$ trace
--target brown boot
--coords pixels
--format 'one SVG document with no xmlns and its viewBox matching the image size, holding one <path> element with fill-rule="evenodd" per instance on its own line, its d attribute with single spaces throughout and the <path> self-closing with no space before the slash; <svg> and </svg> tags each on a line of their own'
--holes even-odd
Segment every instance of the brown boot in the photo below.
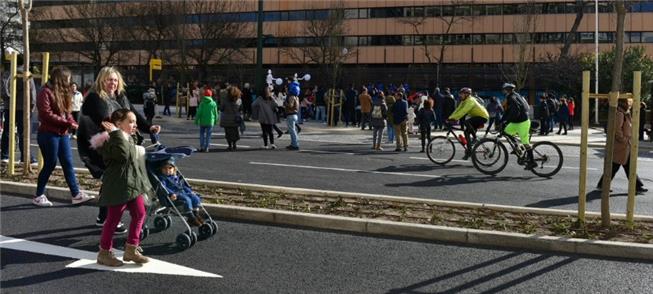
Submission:
<svg viewBox="0 0 653 294">
<path fill-rule="evenodd" d="M 125 262 L 130 261 L 132 261 L 136 263 L 141 264 L 149 262 L 149 259 L 141 254 L 142 250 L 140 247 L 126 243 L 125 246 L 125 250 L 124 254 L 123 259 Z"/>
<path fill-rule="evenodd" d="M 105 250 L 100 248 L 100 250 L 97 257 L 97 263 L 103 265 L 114 267 L 118 267 L 123 265 L 123 262 L 116 258 L 112 251 L 108 250 Z"/>
</svg>

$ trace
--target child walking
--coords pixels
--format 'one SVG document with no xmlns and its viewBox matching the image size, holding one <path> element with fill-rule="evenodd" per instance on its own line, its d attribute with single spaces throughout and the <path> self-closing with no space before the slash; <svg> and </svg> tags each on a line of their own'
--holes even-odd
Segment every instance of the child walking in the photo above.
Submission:
<svg viewBox="0 0 653 294">
<path fill-rule="evenodd" d="M 99 151 L 106 165 L 106 169 L 103 175 L 99 205 L 108 207 L 108 214 L 103 227 L 100 242 L 100 249 L 97 259 L 98 264 L 115 267 L 123 265 L 124 261 L 132 261 L 139 264 L 146 263 L 150 260 L 141 254 L 142 250 L 139 246 L 141 229 L 146 215 L 145 207 L 146 193 L 152 190 L 145 169 L 145 149 L 141 146 L 137 146 L 133 137 L 137 127 L 135 114 L 127 109 L 119 109 L 112 113 L 110 118 L 111 122 L 103 121 L 101 126 L 107 131 L 91 137 L 91 146 Z M 113 246 L 113 235 L 123 213 L 128 208 L 131 218 L 128 236 L 126 241 L 123 261 L 116 258 L 111 250 Z"/>
<path fill-rule="evenodd" d="M 425 152 L 425 146 L 431 139 L 431 127 L 433 123 L 435 123 L 436 118 L 433 110 L 432 105 L 430 100 L 425 100 L 422 109 L 420 109 L 417 115 L 417 122 L 419 126 L 421 145 L 421 152 Z"/>
<path fill-rule="evenodd" d="M 218 118 L 217 105 L 212 97 L 212 91 L 209 89 L 205 89 L 204 92 L 201 103 L 200 103 L 198 108 L 197 113 L 195 120 L 195 124 L 200 127 L 200 152 L 209 152 L 210 141 L 213 127 L 216 123 Z"/>
</svg>

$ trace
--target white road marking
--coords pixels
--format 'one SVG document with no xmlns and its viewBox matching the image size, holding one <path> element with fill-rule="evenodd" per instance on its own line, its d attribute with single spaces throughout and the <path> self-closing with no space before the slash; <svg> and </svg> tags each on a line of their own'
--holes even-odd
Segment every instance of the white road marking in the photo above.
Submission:
<svg viewBox="0 0 653 294">
<path fill-rule="evenodd" d="M 467 163 L 471 163 L 471 161 L 469 160 L 463 160 L 453 159 L 450 161 L 454 162 Z M 430 161 L 430 159 L 429 158 L 417 157 L 409 157 L 409 159 L 423 160 L 427 160 Z"/>
<path fill-rule="evenodd" d="M 2 248 L 48 255 L 70 258 L 78 260 L 66 266 L 68 268 L 81 268 L 97 270 L 133 273 L 146 273 L 170 275 L 218 278 L 222 278 L 222 276 L 215 274 L 201 271 L 155 259 L 150 258 L 150 262 L 140 265 L 129 262 L 120 267 L 110 267 L 97 264 L 96 259 L 97 253 L 32 241 L 4 236 L 0 235 L 0 248 Z M 117 258 L 122 259 L 123 251 L 113 250 Z"/>
<path fill-rule="evenodd" d="M 433 175 L 419 174 L 398 172 L 394 172 L 372 171 L 362 170 L 342 168 L 325 167 L 313 166 L 300 165 L 288 164 L 272 163 L 258 162 L 249 162 L 249 164 L 256 165 L 263 165 L 285 167 L 311 169 L 326 170 L 347 172 L 360 173 L 382 174 L 391 175 L 395 175 L 415 177 L 436 178 L 441 178 L 441 176 Z"/>
<path fill-rule="evenodd" d="M 560 168 L 567 169 L 574 169 L 578 170 L 579 168 L 580 167 L 575 167 L 563 166 Z M 429 160 L 428 158 L 414 157 L 409 157 L 410 159 L 423 160 Z M 455 160 L 455 159 L 451 161 L 454 162 L 468 162 L 470 161 L 460 160 Z M 600 170 L 597 168 L 587 168 L 587 170 Z M 552 166 L 545 166 L 548 167 L 554 167 Z"/>
<path fill-rule="evenodd" d="M 218 144 L 210 143 L 209 145 L 213 146 L 228 147 L 228 145 L 226 144 Z M 238 148 L 243 148 L 248 149 L 253 147 L 246 145 L 245 145 L 237 145 Z"/>
<path fill-rule="evenodd" d="M 327 154 L 335 154 L 352 155 L 356 155 L 356 153 L 348 152 L 335 151 L 331 151 L 313 150 L 301 149 L 300 152 L 312 153 Z"/>
</svg>

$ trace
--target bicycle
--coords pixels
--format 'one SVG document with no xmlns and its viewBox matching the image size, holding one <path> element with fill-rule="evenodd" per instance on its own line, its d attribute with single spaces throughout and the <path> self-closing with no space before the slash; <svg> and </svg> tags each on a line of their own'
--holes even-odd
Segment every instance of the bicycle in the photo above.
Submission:
<svg viewBox="0 0 653 294">
<path fill-rule="evenodd" d="M 426 150 L 427 157 L 434 163 L 440 165 L 444 165 L 451 161 L 454 158 L 456 150 L 454 141 L 451 139 L 451 135 L 466 151 L 467 141 L 463 134 L 456 134 L 455 130 L 463 131 L 463 128 L 456 128 L 446 122 L 447 132 L 445 136 L 436 136 L 430 139 L 427 145 Z"/>
<path fill-rule="evenodd" d="M 482 173 L 490 175 L 494 175 L 500 172 L 507 166 L 509 153 L 505 145 L 500 139 L 504 137 L 511 148 L 511 153 L 517 157 L 517 163 L 523 167 L 528 161 L 527 153 L 525 147 L 520 143 L 516 137 L 508 134 L 502 129 L 495 138 L 486 137 L 479 140 L 472 148 L 472 160 L 474 167 Z M 564 160 L 562 152 L 556 144 L 548 141 L 535 142 L 532 146 L 534 160 L 537 164 L 536 168 L 530 169 L 531 172 L 540 177 L 551 177 L 559 172 L 562 166 Z M 537 126 L 531 128 L 529 136 L 537 130 Z"/>
</svg>

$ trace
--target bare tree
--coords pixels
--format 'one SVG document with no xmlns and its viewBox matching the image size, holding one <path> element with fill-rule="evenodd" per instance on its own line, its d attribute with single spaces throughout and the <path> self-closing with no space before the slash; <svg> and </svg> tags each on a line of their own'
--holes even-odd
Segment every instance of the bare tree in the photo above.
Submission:
<svg viewBox="0 0 653 294">
<path fill-rule="evenodd" d="M 505 79 L 514 81 L 517 91 L 521 90 L 526 84 L 528 80 L 530 68 L 534 60 L 534 51 L 535 37 L 533 33 L 536 25 L 538 16 L 541 12 L 541 5 L 536 4 L 534 0 L 530 0 L 520 6 L 520 14 L 514 23 L 514 29 L 515 33 L 513 42 L 513 51 L 516 52 L 516 59 L 514 64 L 500 64 L 500 69 Z"/>
<path fill-rule="evenodd" d="M 19 44 L 21 40 L 21 36 L 18 34 L 20 30 L 21 25 L 18 19 L 19 11 L 16 1 L 9 1 L 4 4 L 4 10 L 0 16 L 0 60 L 5 61 L 5 52 L 6 48 L 13 46 L 14 47 Z"/>
<path fill-rule="evenodd" d="M 564 39 L 564 44 L 561 49 L 560 58 L 563 59 L 569 57 L 569 54 L 572 43 L 574 43 L 576 39 L 578 28 L 584 16 L 584 11 L 586 6 L 588 2 L 581 0 L 575 0 L 575 12 L 576 14 L 574 22 L 570 30 L 569 34 L 566 35 Z"/>
<path fill-rule="evenodd" d="M 188 3 L 186 8 L 191 12 L 196 13 L 192 18 L 192 24 L 183 32 L 184 36 L 176 36 L 180 38 L 192 40 L 188 47 L 186 54 L 196 63 L 200 70 L 199 75 L 199 79 L 206 78 L 209 66 L 213 64 L 226 64 L 232 61 L 246 58 L 242 49 L 246 45 L 247 39 L 245 39 L 253 34 L 242 22 L 238 22 L 233 16 L 225 13 L 230 12 L 239 11 L 245 3 L 240 1 L 220 0 L 215 0 L 211 1 L 193 1 Z"/>
<path fill-rule="evenodd" d="M 320 66 L 321 71 L 321 75 L 331 82 L 334 87 L 337 83 L 341 64 L 350 56 L 355 53 L 355 49 L 345 47 L 344 41 L 344 37 L 347 33 L 347 28 L 344 22 L 344 4 L 341 0 L 336 2 L 332 2 L 328 14 L 325 18 L 314 18 L 310 19 L 304 28 L 304 34 L 307 38 L 303 40 L 310 40 L 305 44 L 295 44 L 290 42 L 294 40 L 302 40 L 298 38 L 294 39 L 289 35 L 282 35 L 289 43 L 283 46 L 298 46 L 296 47 L 285 47 L 280 50 L 295 61 L 301 64 L 315 64 Z"/>
</svg>

